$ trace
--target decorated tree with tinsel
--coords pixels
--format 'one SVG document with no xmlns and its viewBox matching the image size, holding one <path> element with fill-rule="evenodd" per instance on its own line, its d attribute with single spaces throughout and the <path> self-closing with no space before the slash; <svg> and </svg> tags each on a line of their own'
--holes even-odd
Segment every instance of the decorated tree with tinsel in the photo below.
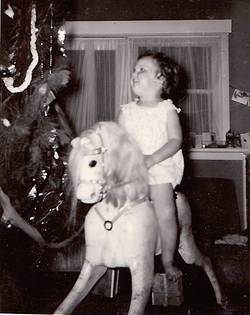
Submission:
<svg viewBox="0 0 250 315">
<path fill-rule="evenodd" d="M 57 98 L 61 91 L 68 85 L 70 78 L 70 73 L 63 44 L 65 35 L 62 28 L 63 16 L 62 2 L 46 1 L 19 1 L 13 4 L 8 2 L 4 12 L 6 20 L 2 22 L 6 27 L 2 40 L 1 81 L 0 136 L 2 146 L 0 163 L 1 175 L 0 185 L 10 198 L 13 206 L 33 224 L 42 223 L 46 232 L 46 218 L 63 203 L 61 198 L 65 179 L 66 159 L 68 145 L 72 137 L 72 133 Z"/>
<path fill-rule="evenodd" d="M 3 263 L 3 254 L 17 251 L 11 249 L 23 250 L 16 241 L 20 239 L 20 233 L 27 235 L 42 245 L 53 242 L 58 242 L 73 234 L 69 227 L 68 220 L 70 213 L 70 198 L 67 193 L 68 189 L 67 172 L 67 158 L 69 147 L 73 134 L 66 117 L 60 105 L 60 97 L 70 86 L 70 71 L 64 47 L 65 32 L 63 24 L 66 3 L 62 1 L 26 0 L 3 2 L 2 26 L 4 25 L 1 41 L 0 70 L 0 141 L 1 145 L 0 160 L 0 175 L 1 258 Z"/>
<path fill-rule="evenodd" d="M 61 1 L 20 1 L 4 3 L 2 11 L 4 30 L 2 34 L 0 63 L 1 87 L 0 112 L 0 141 L 1 145 L 0 162 L 0 211 L 1 223 L 0 227 L 1 247 L 1 279 L 0 310 L 4 310 L 3 304 L 7 297 L 13 295 L 13 290 L 9 295 L 7 283 L 13 283 L 17 282 L 16 271 L 22 269 L 31 262 L 36 269 L 35 264 L 44 252 L 39 252 L 36 244 L 45 245 L 57 242 L 70 236 L 74 238 L 74 233 L 68 229 L 68 220 L 70 208 L 70 198 L 66 195 L 67 181 L 67 156 L 69 143 L 73 135 L 59 102 L 60 96 L 68 87 L 70 80 L 70 73 L 66 55 L 63 46 L 65 33 L 62 26 L 64 9 Z M 37 242 L 30 243 L 31 238 Z"/>
</svg>

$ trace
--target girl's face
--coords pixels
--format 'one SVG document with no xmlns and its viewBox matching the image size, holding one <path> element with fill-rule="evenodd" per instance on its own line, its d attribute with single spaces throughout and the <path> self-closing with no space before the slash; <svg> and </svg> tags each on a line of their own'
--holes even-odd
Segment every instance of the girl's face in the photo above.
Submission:
<svg viewBox="0 0 250 315">
<path fill-rule="evenodd" d="M 133 91 L 137 96 L 141 97 L 150 96 L 154 96 L 158 97 L 161 93 L 162 86 L 162 82 L 159 78 L 160 70 L 156 60 L 149 56 L 147 57 L 143 57 L 136 62 L 134 70 L 131 79 L 131 86 Z"/>
</svg>

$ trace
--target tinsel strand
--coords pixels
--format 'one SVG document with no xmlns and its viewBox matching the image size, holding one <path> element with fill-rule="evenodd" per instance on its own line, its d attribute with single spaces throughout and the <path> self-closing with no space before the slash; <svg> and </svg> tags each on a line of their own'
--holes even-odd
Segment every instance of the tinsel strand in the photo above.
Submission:
<svg viewBox="0 0 250 315">
<path fill-rule="evenodd" d="M 39 57 L 38 58 L 38 53 L 36 47 L 36 31 L 37 31 L 35 23 L 36 23 L 36 9 L 35 5 L 32 5 L 31 16 L 31 30 L 30 47 L 32 58 L 32 60 L 27 70 L 26 75 L 24 81 L 20 86 L 16 87 L 13 86 L 14 82 L 14 80 L 12 77 L 4 78 L 3 77 L 3 81 L 7 89 L 12 93 L 17 93 L 22 92 L 30 85 L 32 78 L 32 74 L 34 69 L 38 63 Z"/>
<path fill-rule="evenodd" d="M 53 33 L 54 23 L 53 18 L 54 20 L 53 11 L 53 3 L 51 3 L 50 8 L 50 33 L 49 50 L 49 74 L 53 73 L 52 72 L 53 60 Z"/>
</svg>

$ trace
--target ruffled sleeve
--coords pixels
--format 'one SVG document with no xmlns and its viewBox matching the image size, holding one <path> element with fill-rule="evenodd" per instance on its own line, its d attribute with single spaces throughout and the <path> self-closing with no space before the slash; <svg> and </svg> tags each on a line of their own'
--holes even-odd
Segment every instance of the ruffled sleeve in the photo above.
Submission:
<svg viewBox="0 0 250 315">
<path fill-rule="evenodd" d="M 176 110 L 178 114 L 181 112 L 181 109 L 177 107 L 173 104 L 172 100 L 168 99 L 166 101 L 165 99 L 162 103 L 165 107 L 167 112 L 172 110 Z"/>
</svg>

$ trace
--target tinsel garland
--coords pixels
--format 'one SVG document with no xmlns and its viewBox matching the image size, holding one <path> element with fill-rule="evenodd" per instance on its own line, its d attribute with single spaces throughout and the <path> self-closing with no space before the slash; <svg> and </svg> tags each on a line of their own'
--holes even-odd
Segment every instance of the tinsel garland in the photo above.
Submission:
<svg viewBox="0 0 250 315">
<path fill-rule="evenodd" d="M 4 27 L 1 38 L 0 67 L 0 77 L 4 79 L 5 85 L 9 92 L 14 93 L 21 93 L 28 87 L 32 80 L 40 75 L 43 79 L 43 74 L 47 71 L 52 72 L 51 64 L 51 60 L 56 61 L 59 56 L 66 57 L 64 46 L 65 29 L 63 28 L 65 7 L 64 1 L 58 1 L 50 0 L 46 1 L 38 0 L 21 0 L 17 3 L 9 5 L 7 11 L 11 10 L 12 14 L 2 14 L 3 19 L 2 23 Z"/>
<path fill-rule="evenodd" d="M 39 58 L 36 46 L 36 30 L 37 32 L 36 25 L 36 9 L 35 5 L 32 6 L 31 15 L 31 28 L 30 47 L 30 51 L 32 56 L 32 60 L 26 72 L 26 75 L 24 81 L 20 86 L 14 87 L 14 79 L 13 77 L 3 78 L 3 81 L 7 89 L 12 93 L 17 93 L 22 92 L 30 85 L 32 78 L 32 74 L 35 67 L 37 66 Z"/>
</svg>

